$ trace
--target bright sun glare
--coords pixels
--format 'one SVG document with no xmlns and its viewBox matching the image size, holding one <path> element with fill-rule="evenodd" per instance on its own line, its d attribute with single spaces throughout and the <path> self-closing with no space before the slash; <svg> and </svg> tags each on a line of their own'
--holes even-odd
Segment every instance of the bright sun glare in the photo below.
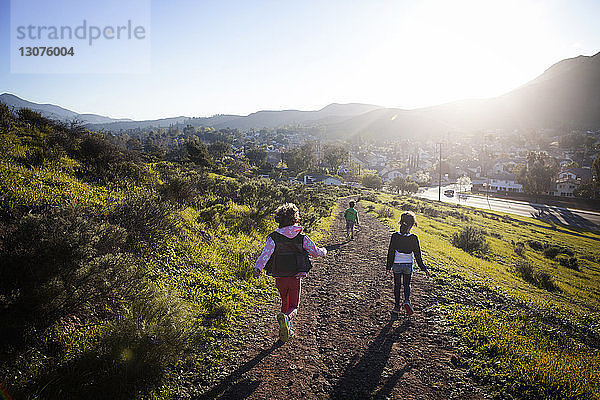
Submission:
<svg viewBox="0 0 600 400">
<path fill-rule="evenodd" d="M 392 85 L 396 93 L 388 93 L 389 104 L 418 107 L 464 98 L 478 98 L 499 95 L 516 87 L 540 73 L 536 57 L 542 54 L 555 43 L 552 31 L 548 25 L 544 9 L 541 5 L 510 1 L 499 3 L 476 1 L 418 2 L 403 18 L 404 23 L 389 30 L 387 40 L 379 45 L 377 56 L 384 60 L 378 86 L 383 92 Z M 507 59 L 506 53 L 513 54 L 514 59 Z M 523 69 L 523 63 L 527 64 L 527 59 L 531 65 Z M 398 78 L 390 82 L 390 75 Z M 516 67 L 516 57 L 521 67 Z M 403 104 L 398 104 L 398 98 L 402 99 Z"/>
</svg>

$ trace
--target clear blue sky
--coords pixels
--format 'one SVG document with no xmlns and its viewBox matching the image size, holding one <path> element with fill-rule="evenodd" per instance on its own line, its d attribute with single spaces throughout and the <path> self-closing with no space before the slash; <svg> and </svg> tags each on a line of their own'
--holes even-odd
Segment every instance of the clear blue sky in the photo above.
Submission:
<svg viewBox="0 0 600 400">
<path fill-rule="evenodd" d="M 459 99 L 497 96 L 534 78 L 555 62 L 582 54 L 592 55 L 600 51 L 600 2 L 596 0 L 498 1 L 470 0 L 408 1 L 255 1 L 151 1 L 151 72 L 136 74 L 10 74 L 10 0 L 0 1 L 0 92 L 9 92 L 31 101 L 57 104 L 81 113 L 89 112 L 116 117 L 147 119 L 179 115 L 206 116 L 218 113 L 246 114 L 262 109 L 318 109 L 332 102 L 360 102 L 392 107 L 415 108 Z"/>
</svg>

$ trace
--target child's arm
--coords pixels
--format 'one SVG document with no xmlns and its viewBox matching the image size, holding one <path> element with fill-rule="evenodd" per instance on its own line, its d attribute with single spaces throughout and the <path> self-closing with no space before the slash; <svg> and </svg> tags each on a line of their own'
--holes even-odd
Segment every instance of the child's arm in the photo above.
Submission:
<svg viewBox="0 0 600 400">
<path fill-rule="evenodd" d="M 423 261 L 421 253 L 419 241 L 417 236 L 415 234 L 415 244 L 416 242 L 415 248 L 413 251 L 415 258 L 415 259 L 421 270 L 425 272 L 428 277 L 430 274 L 429 270 L 428 270 Z"/>
<path fill-rule="evenodd" d="M 327 254 L 327 250 L 324 248 L 317 247 L 313 241 L 307 236 L 306 235 L 304 236 L 303 245 L 304 249 L 306 249 L 310 255 L 315 257 L 324 256 Z"/>
<path fill-rule="evenodd" d="M 386 266 L 386 270 L 388 271 L 391 269 L 394 262 L 395 254 L 395 250 L 393 244 L 394 235 L 392 234 L 389 245 L 387 257 Z"/>
<path fill-rule="evenodd" d="M 275 244 L 271 237 L 268 237 L 265 244 L 264 248 L 257 260 L 254 267 L 253 274 L 256 278 L 265 266 L 267 262 L 270 258 L 273 253 L 275 248 Z"/>
</svg>

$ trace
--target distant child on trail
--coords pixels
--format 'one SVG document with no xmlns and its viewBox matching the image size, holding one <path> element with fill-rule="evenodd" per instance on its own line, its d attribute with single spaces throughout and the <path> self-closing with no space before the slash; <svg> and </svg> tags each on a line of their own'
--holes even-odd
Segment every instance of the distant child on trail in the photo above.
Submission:
<svg viewBox="0 0 600 400">
<path fill-rule="evenodd" d="M 400 231 L 392 233 L 388 251 L 386 269 L 387 275 L 392 269 L 394 281 L 394 288 L 395 306 L 391 313 L 398 314 L 400 309 L 401 290 L 401 286 L 404 285 L 404 300 L 403 305 L 407 314 L 411 316 L 414 312 L 410 302 L 410 289 L 413 260 L 414 258 L 422 271 L 429 277 L 431 274 L 423 262 L 418 237 L 414 234 L 410 233 L 411 228 L 416 225 L 416 221 L 414 213 L 410 212 L 405 212 L 401 214 L 400 223 Z"/>
<path fill-rule="evenodd" d="M 300 220 L 298 207 L 292 203 L 286 203 L 277 208 L 275 212 L 275 220 L 280 227 L 268 235 L 265 246 L 254 267 L 253 276 L 257 279 L 264 267 L 269 275 L 275 277 L 276 285 L 281 297 L 281 311 L 277 316 L 280 327 L 279 332 L 279 339 L 283 342 L 288 341 L 295 334 L 291 328 L 291 322 L 296 316 L 300 298 L 301 286 L 301 278 L 305 277 L 312 266 L 309 259 L 309 255 L 317 257 L 326 255 L 328 250 L 316 246 L 310 238 L 302 233 L 303 228 L 297 224 Z"/>
<path fill-rule="evenodd" d="M 346 239 L 348 240 L 354 238 L 354 226 L 359 224 L 358 217 L 358 213 L 354 207 L 355 203 L 354 201 L 349 201 L 349 208 L 345 210 L 344 215 L 346 222 Z"/>
</svg>

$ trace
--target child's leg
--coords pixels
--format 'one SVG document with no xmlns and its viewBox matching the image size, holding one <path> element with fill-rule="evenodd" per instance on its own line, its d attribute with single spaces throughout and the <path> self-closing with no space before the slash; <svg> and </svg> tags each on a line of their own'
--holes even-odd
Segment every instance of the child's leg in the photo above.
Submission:
<svg viewBox="0 0 600 400">
<path fill-rule="evenodd" d="M 295 278 L 290 278 L 289 295 L 289 308 L 286 313 L 290 321 L 296 316 L 299 304 L 301 291 L 301 279 L 293 277 Z"/>
<path fill-rule="evenodd" d="M 411 274 L 402 273 L 404 282 L 404 302 L 407 303 L 409 302 L 410 294 L 410 290 Z"/>
<path fill-rule="evenodd" d="M 276 286 L 280 294 L 281 300 L 281 311 L 282 313 L 286 313 L 289 307 L 289 286 L 287 283 L 286 278 L 284 278 L 276 277 L 275 282 L 276 280 Z"/>
<path fill-rule="evenodd" d="M 400 305 L 400 294 L 402 283 L 401 279 L 403 274 L 401 273 L 394 273 L 394 291 L 395 305 L 399 307 Z"/>
</svg>

